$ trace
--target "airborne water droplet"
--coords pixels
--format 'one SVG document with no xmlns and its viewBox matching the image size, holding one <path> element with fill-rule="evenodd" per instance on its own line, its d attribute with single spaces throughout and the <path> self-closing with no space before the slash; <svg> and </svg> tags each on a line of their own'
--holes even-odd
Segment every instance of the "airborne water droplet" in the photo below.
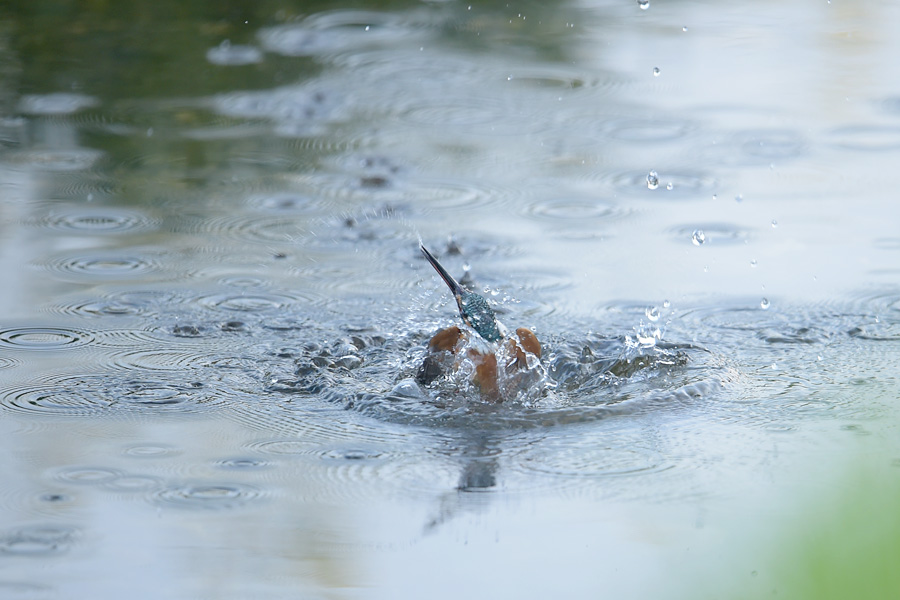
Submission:
<svg viewBox="0 0 900 600">
<path fill-rule="evenodd" d="M 653 75 L 657 78 L 660 74 L 660 70 L 658 67 L 654 67 L 653 71 Z"/>
<path fill-rule="evenodd" d="M 772 228 L 777 228 L 778 226 L 778 221 L 773 219 L 771 223 Z"/>
<path fill-rule="evenodd" d="M 648 189 L 654 190 L 658 188 L 659 182 L 658 175 L 656 171 L 651 170 L 648 174 L 647 179 L 647 185 Z"/>
<path fill-rule="evenodd" d="M 638 3 L 641 10 L 646 10 L 649 8 L 650 2 L 649 0 L 638 0 Z"/>
<path fill-rule="evenodd" d="M 669 182 L 666 187 L 666 188 L 668 191 L 672 191 L 674 188 L 674 184 L 671 182 Z"/>
<path fill-rule="evenodd" d="M 760 304 L 761 309 L 765 310 L 769 308 L 770 304 L 770 303 L 768 299 L 764 297 L 761 301 Z"/>
<path fill-rule="evenodd" d="M 659 320 L 660 316 L 660 312 L 658 307 L 653 306 L 646 308 L 645 312 L 646 316 L 650 321 L 655 322 Z"/>
<path fill-rule="evenodd" d="M 706 242 L 706 238 L 705 234 L 702 229 L 698 229 L 693 231 L 692 238 L 692 242 L 695 246 L 699 246 Z"/>
</svg>

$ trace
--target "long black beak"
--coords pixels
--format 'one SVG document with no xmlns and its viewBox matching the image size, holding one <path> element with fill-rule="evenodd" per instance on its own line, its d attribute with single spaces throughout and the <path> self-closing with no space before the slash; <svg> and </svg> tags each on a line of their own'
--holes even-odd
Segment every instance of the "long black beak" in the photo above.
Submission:
<svg viewBox="0 0 900 600">
<path fill-rule="evenodd" d="M 462 296 L 466 293 L 460 285 L 446 270 L 438 261 L 424 246 L 420 244 L 420 248 L 425 257 L 449 287 L 458 303 L 460 303 Z"/>
</svg>

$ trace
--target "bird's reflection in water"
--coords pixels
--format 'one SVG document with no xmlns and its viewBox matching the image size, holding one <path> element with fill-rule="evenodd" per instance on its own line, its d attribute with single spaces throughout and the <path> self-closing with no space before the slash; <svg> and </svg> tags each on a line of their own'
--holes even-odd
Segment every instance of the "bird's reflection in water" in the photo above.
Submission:
<svg viewBox="0 0 900 600">
<path fill-rule="evenodd" d="M 456 448 L 454 454 L 461 455 L 463 460 L 460 475 L 455 488 L 439 496 L 437 512 L 426 524 L 424 528 L 425 533 L 433 531 L 442 525 L 464 513 L 481 512 L 486 507 L 491 496 L 490 492 L 496 488 L 498 479 L 500 449 L 498 441 L 492 434 L 483 432 L 471 437 L 463 448 Z"/>
</svg>

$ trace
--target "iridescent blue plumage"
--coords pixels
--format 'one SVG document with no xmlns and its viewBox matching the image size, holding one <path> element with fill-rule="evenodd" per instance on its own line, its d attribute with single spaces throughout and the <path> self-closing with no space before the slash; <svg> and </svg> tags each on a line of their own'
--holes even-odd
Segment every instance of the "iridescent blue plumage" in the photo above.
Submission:
<svg viewBox="0 0 900 600">
<path fill-rule="evenodd" d="M 490 342 L 499 340 L 501 336 L 495 317 L 494 312 L 483 297 L 477 294 L 469 292 L 462 296 L 460 313 L 463 320 L 475 330 L 481 337 Z"/>
<path fill-rule="evenodd" d="M 425 257 L 435 269 L 451 290 L 457 302 L 460 315 L 464 322 L 471 327 L 484 339 L 490 342 L 501 340 L 501 333 L 493 311 L 486 299 L 476 293 L 465 290 L 443 267 L 437 260 L 424 246 L 420 244 L 420 249 Z"/>
</svg>

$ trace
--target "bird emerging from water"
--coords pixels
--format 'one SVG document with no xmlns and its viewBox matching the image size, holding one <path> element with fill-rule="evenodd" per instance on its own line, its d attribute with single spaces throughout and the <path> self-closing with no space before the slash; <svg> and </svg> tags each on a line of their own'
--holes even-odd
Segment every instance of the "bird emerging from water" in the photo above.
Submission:
<svg viewBox="0 0 900 600">
<path fill-rule="evenodd" d="M 460 315 L 465 327 L 452 326 L 439 330 L 428 342 L 428 353 L 417 375 L 419 381 L 427 385 L 450 370 L 458 372 L 467 368 L 473 382 L 479 389 L 483 398 L 497 403 L 527 383 L 525 375 L 541 356 L 541 346 L 532 330 L 523 327 L 516 329 L 515 336 L 511 336 L 497 319 L 493 310 L 485 298 L 462 287 L 424 246 L 420 244 L 420 251 L 448 286 L 456 301 Z"/>
</svg>

